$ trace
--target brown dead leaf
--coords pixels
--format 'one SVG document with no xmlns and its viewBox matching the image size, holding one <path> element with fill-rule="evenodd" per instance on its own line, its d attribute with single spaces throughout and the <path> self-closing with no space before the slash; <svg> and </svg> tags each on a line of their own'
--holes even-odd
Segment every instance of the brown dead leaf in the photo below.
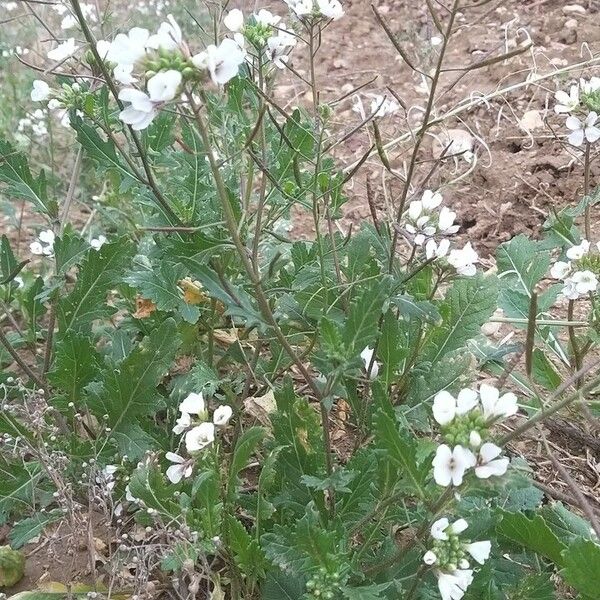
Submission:
<svg viewBox="0 0 600 600">
<path fill-rule="evenodd" d="M 140 319 L 148 318 L 158 309 L 155 303 L 148 299 L 145 299 L 140 296 L 136 297 L 136 311 L 131 315 L 135 318 Z"/>
<path fill-rule="evenodd" d="M 179 281 L 178 285 L 184 294 L 184 302 L 191 305 L 199 305 L 204 304 L 210 301 L 209 296 L 204 292 L 202 284 L 198 281 L 194 281 L 188 277 Z"/>
<path fill-rule="evenodd" d="M 244 407 L 248 414 L 254 417 L 263 425 L 269 427 L 271 424 L 269 415 L 276 411 L 276 402 L 274 396 L 273 391 L 269 390 L 265 395 L 258 397 L 248 397 L 244 402 Z"/>
</svg>

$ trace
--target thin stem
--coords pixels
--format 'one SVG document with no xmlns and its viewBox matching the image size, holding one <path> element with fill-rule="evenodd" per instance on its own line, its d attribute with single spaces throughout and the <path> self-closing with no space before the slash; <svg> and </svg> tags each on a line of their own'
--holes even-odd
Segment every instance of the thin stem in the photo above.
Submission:
<svg viewBox="0 0 600 600">
<path fill-rule="evenodd" d="M 570 344 L 574 359 L 575 365 L 575 371 L 579 371 L 581 369 L 582 361 L 582 357 L 577 339 L 575 333 L 574 327 L 568 326 L 568 332 Z M 567 315 L 568 321 L 573 321 L 574 317 L 574 307 L 575 303 L 574 300 L 569 300 L 568 307 Z"/>
<path fill-rule="evenodd" d="M 590 162 L 591 143 L 586 142 L 584 161 L 584 197 L 589 197 L 590 181 L 590 168 L 591 160 Z M 591 223 L 591 207 L 589 201 L 585 208 L 585 213 L 584 217 L 585 223 L 585 235 L 587 240 L 592 240 Z"/>
<path fill-rule="evenodd" d="M 451 35 L 459 5 L 459 0 L 454 0 L 453 6 L 451 11 L 444 35 L 431 85 L 428 101 L 424 113 L 422 125 L 417 132 L 412 154 L 407 173 L 402 195 L 396 216 L 396 224 L 400 224 L 414 174 L 420 148 L 424 140 L 426 131 L 433 123 L 430 119 L 434 106 L 437 88 L 439 83 L 448 43 Z M 388 272 L 392 272 L 395 255 L 399 237 L 399 231 L 395 227 L 391 246 L 388 267 Z"/>
<path fill-rule="evenodd" d="M 45 390 L 47 386 L 21 358 L 8 339 L 0 327 L 0 341 L 14 360 L 19 366 L 37 386 Z"/>
</svg>

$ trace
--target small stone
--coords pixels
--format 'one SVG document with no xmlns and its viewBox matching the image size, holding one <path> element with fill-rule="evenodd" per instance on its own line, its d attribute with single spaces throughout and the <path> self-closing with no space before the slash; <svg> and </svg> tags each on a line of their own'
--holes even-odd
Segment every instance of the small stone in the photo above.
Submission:
<svg viewBox="0 0 600 600">
<path fill-rule="evenodd" d="M 564 27 L 567 29 L 575 29 L 578 27 L 578 23 L 577 19 L 573 18 L 570 18 L 565 22 Z"/>
<path fill-rule="evenodd" d="M 576 4 L 573 4 L 569 5 L 565 5 L 562 10 L 563 14 L 576 14 L 585 15 L 587 11 L 586 10 L 583 6 Z"/>
</svg>

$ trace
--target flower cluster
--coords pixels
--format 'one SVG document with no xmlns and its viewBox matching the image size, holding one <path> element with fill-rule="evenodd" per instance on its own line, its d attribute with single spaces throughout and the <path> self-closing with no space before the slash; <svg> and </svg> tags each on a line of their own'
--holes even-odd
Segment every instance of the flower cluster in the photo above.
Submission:
<svg viewBox="0 0 600 600">
<path fill-rule="evenodd" d="M 473 571 L 470 567 L 469 556 L 482 566 L 489 557 L 491 549 L 491 541 L 472 542 L 460 539 L 459 535 L 467 529 L 468 523 L 463 519 L 459 519 L 451 524 L 447 518 L 441 518 L 433 523 L 431 530 L 433 541 L 431 549 L 427 551 L 423 557 L 423 562 L 427 565 L 433 567 L 438 583 L 438 587 L 442 600 L 460 600 L 473 580 Z"/>
<path fill-rule="evenodd" d="M 425 190 L 420 200 L 411 201 L 405 215 L 405 230 L 412 235 L 415 246 L 424 246 L 427 259 L 434 259 L 446 258 L 447 263 L 454 267 L 459 275 L 472 276 L 476 273 L 476 264 L 479 260 L 479 256 L 468 241 L 462 249 L 450 249 L 450 240 L 442 236 L 449 236 L 454 234 L 459 230 L 459 226 L 455 224 L 456 213 L 445 206 L 441 206 L 443 199 L 441 193 L 430 190 Z M 439 243 L 434 237 L 441 236 Z"/>
<path fill-rule="evenodd" d="M 37 138 L 44 138 L 48 133 L 46 122 L 47 116 L 47 111 L 41 109 L 37 109 L 25 117 L 21 118 L 18 123 L 17 130 L 20 133 L 24 133 L 28 130 L 30 130 L 32 135 Z"/>
<path fill-rule="evenodd" d="M 119 92 L 119 99 L 129 104 L 120 114 L 120 119 L 135 130 L 142 130 L 148 127 L 163 106 L 177 97 L 185 81 L 199 78 L 206 72 L 215 84 L 224 85 L 238 74 L 240 65 L 244 62 L 246 54 L 236 41 L 228 38 L 224 39 L 219 46 L 210 45 L 203 51 L 193 55 L 183 37 L 181 29 L 171 14 L 160 26 L 153 35 L 145 28 L 134 27 L 127 33 L 120 33 L 112 41 L 100 40 L 97 44 L 98 55 L 112 70 L 114 78 L 123 85 L 130 86 L 139 81 L 141 74 L 135 72 L 138 65 L 146 80 L 146 91 L 133 87 L 126 87 Z"/>
<path fill-rule="evenodd" d="M 274 15 L 268 10 L 262 9 L 257 13 L 253 13 L 247 20 L 240 9 L 233 9 L 226 16 L 223 22 L 226 28 L 233 33 L 234 40 L 241 49 L 245 49 L 246 41 L 260 55 L 264 54 L 277 68 L 283 69 L 289 58 L 290 51 L 296 44 L 296 37 L 281 20 L 281 17 Z"/>
<path fill-rule="evenodd" d="M 44 80 L 34 80 L 30 96 L 32 101 L 37 102 L 47 102 L 48 109 L 52 111 L 56 111 L 56 115 L 64 127 L 69 127 L 69 109 L 75 109 L 79 115 L 83 114 L 81 110 L 85 103 L 85 99 L 88 93 L 86 88 L 76 82 L 69 84 L 65 83 L 57 90 L 52 89 Z"/>
<path fill-rule="evenodd" d="M 294 14 L 299 18 L 329 19 L 336 20 L 344 16 L 344 11 L 340 0 L 284 0 Z"/>
<path fill-rule="evenodd" d="M 36 240 L 30 244 L 30 250 L 32 254 L 36 255 L 52 257 L 54 253 L 55 233 L 50 229 L 39 232 L 37 240 Z"/>
<path fill-rule="evenodd" d="M 233 414 L 231 407 L 224 405 L 218 406 L 213 412 L 212 421 L 208 421 L 208 411 L 202 393 L 190 393 L 179 405 L 180 414 L 173 429 L 174 433 L 178 435 L 185 434 L 184 440 L 187 452 L 193 457 L 187 459 L 173 452 L 168 452 L 165 457 L 173 464 L 167 470 L 167 476 L 172 483 L 178 483 L 182 479 L 192 475 L 194 460 L 193 456 L 214 442 L 217 429 L 225 427 Z"/>
<path fill-rule="evenodd" d="M 510 459 L 501 456 L 502 449 L 489 440 L 491 427 L 499 420 L 513 415 L 518 411 L 517 397 L 511 392 L 500 395 L 499 389 L 487 384 L 482 384 L 478 392 L 470 388 L 462 389 L 456 398 L 444 390 L 435 395 L 433 406 L 433 416 L 440 426 L 444 443 L 439 446 L 433 459 L 434 479 L 437 484 L 445 487 L 461 485 L 466 472 L 473 467 L 477 478 L 486 479 L 492 476 L 505 475 Z"/>
<path fill-rule="evenodd" d="M 592 254 L 590 252 L 591 245 L 589 241 L 584 239 L 579 245 L 573 246 L 566 251 L 567 261 L 557 261 L 551 269 L 550 273 L 553 278 L 561 280 L 565 283 L 562 291 L 562 295 L 569 300 L 576 300 L 580 298 L 596 291 L 598 287 L 598 278 L 596 273 L 600 272 L 600 255 L 596 253 Z M 600 252 L 600 242 L 596 246 Z"/>
<path fill-rule="evenodd" d="M 63 17 L 60 25 L 61 29 L 70 29 L 77 26 L 78 22 L 74 15 L 70 12 L 65 4 L 59 2 L 52 5 L 52 8 L 58 15 Z M 94 23 L 98 21 L 96 6 L 90 3 L 80 3 L 80 8 L 83 15 L 87 22 Z"/>
<path fill-rule="evenodd" d="M 580 79 L 579 83 L 573 84 L 568 93 L 562 90 L 557 91 L 555 95 L 556 104 L 555 109 L 556 114 L 568 114 L 565 124 L 571 133 L 567 136 L 568 142 L 574 146 L 580 146 L 585 142 L 592 144 L 600 139 L 600 129 L 595 125 L 598 121 L 598 111 L 600 111 L 600 77 L 593 77 L 589 80 Z"/>
</svg>

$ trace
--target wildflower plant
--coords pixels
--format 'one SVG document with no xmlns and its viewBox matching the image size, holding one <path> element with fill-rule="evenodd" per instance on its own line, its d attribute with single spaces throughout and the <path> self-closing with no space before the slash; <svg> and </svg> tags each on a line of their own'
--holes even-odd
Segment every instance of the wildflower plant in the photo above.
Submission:
<svg viewBox="0 0 600 600">
<path fill-rule="evenodd" d="M 47 75 L 32 82 L 31 103 L 61 114 L 77 148 L 67 182 L 52 181 L 9 141 L 0 141 L 1 193 L 12 202 L 25 200 L 43 223 L 25 251 L 3 235 L 0 247 L 0 292 L 11 330 L 1 324 L 0 444 L 0 521 L 22 519 L 16 547 L 36 537 L 43 528 L 91 504 L 104 507 L 123 534 L 119 557 L 138 551 L 126 527 L 140 527 L 161 540 L 154 568 L 168 572 L 187 596 L 242 599 L 525 598 L 553 598 L 557 579 L 591 600 L 599 587 L 600 548 L 586 520 L 559 503 L 544 503 L 529 466 L 510 443 L 558 411 L 584 401 L 599 382 L 589 355 L 598 343 L 598 258 L 591 231 L 582 236 L 575 221 L 582 215 L 588 224 L 596 199 L 589 188 L 581 204 L 548 217 L 543 241 L 518 237 L 498 246 L 495 269 L 486 269 L 475 245 L 464 236 L 445 181 L 432 179 L 422 160 L 424 135 L 441 122 L 434 116 L 446 47 L 455 30 L 460 1 L 446 14 L 427 2 L 440 36 L 430 45 L 438 61 L 420 124 L 412 134 L 406 173 L 392 167 L 379 123 L 402 118 L 401 99 L 375 93 L 353 115 L 373 142 L 356 165 L 339 165 L 331 152 L 345 135 L 332 126 L 341 100 L 323 94 L 315 67 L 322 39 L 346 9 L 339 0 L 285 0 L 274 13 L 257 7 L 254 13 L 211 7 L 215 35 L 206 42 L 170 13 L 152 28 L 136 26 L 101 39 L 95 7 L 70 0 L 58 17 L 70 37 L 49 47 Z M 367 198 L 374 218 L 355 231 L 344 231 L 340 219 L 350 185 L 367 159 L 379 161 L 382 174 L 403 183 L 386 212 Z M 595 82 L 557 96 L 560 114 L 580 119 L 571 142 L 594 144 Z M 523 347 L 496 344 L 482 333 L 500 307 L 506 320 L 525 332 Z M 308 102 L 295 107 L 278 100 L 277 87 L 283 72 L 306 87 Z M 83 229 L 70 217 L 82 184 L 94 186 L 93 215 Z M 285 226 L 297 211 L 310 215 L 313 239 L 295 240 Z M 375 16 L 411 69 L 417 70 L 376 8 Z M 551 315 L 561 296 L 568 300 L 566 320 Z M 589 319 L 575 323 L 575 301 L 589 308 Z M 513 355 L 524 356 L 524 369 L 515 372 Z M 469 168 L 477 163 L 477 149 L 470 147 Z"/>
</svg>

